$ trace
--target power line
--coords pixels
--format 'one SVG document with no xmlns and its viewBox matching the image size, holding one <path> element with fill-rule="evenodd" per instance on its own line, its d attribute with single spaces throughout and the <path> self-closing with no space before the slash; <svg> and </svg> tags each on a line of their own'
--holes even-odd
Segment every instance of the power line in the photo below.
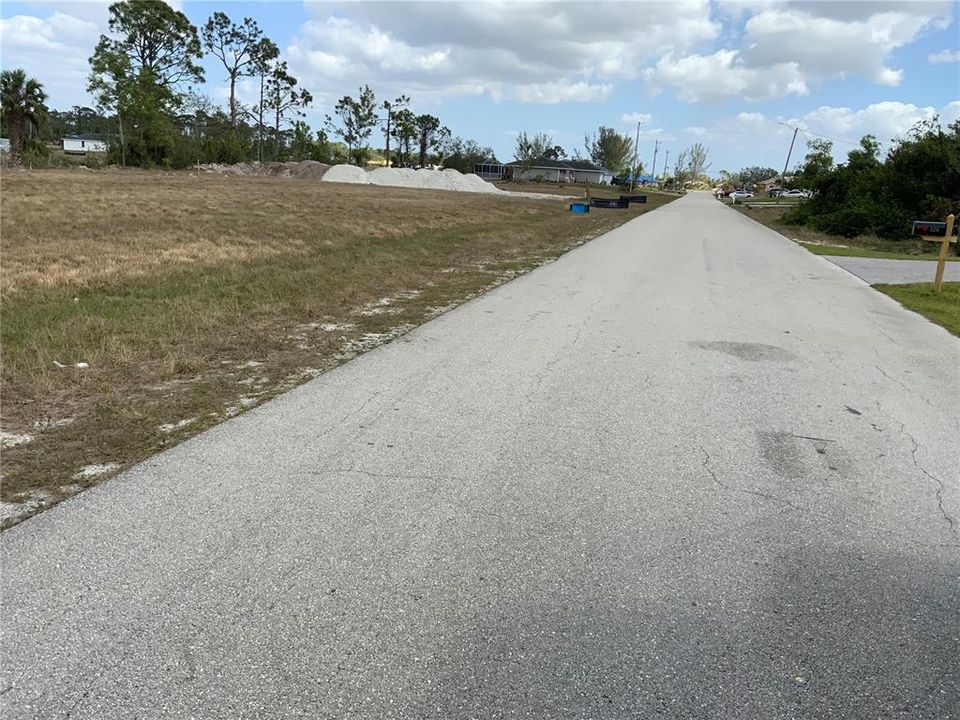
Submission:
<svg viewBox="0 0 960 720">
<path fill-rule="evenodd" d="M 799 128 L 800 132 L 804 134 L 805 137 L 811 135 L 834 142 L 845 143 L 854 146 L 859 146 L 860 143 L 840 138 L 835 138 L 803 128 Z M 785 123 L 779 123 L 785 125 Z M 788 125 L 787 125 L 789 127 L 793 127 Z"/>
</svg>

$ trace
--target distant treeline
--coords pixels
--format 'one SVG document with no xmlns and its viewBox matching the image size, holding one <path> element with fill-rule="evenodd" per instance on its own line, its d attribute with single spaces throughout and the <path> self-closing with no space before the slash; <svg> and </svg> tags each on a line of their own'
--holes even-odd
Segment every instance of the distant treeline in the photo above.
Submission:
<svg viewBox="0 0 960 720">
<path fill-rule="evenodd" d="M 944 130 L 936 118 L 919 123 L 884 155 L 874 135 L 865 136 L 856 149 L 849 151 L 846 163 L 834 164 L 830 140 L 814 140 L 809 143 L 809 151 L 793 183 L 814 192 L 813 198 L 803 203 L 784 218 L 789 223 L 809 226 L 824 232 L 849 237 L 871 234 L 884 238 L 897 239 L 909 236 L 913 220 L 943 220 L 949 213 L 960 214 L 960 119 Z"/>
</svg>

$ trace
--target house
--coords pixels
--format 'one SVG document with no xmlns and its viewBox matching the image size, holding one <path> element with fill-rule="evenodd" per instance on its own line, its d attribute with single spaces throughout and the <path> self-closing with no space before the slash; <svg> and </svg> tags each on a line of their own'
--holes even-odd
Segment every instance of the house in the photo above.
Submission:
<svg viewBox="0 0 960 720">
<path fill-rule="evenodd" d="M 502 180 L 508 175 L 508 167 L 494 157 L 480 161 L 474 167 L 473 173 L 485 180 Z"/>
<path fill-rule="evenodd" d="M 573 182 L 579 182 L 597 184 L 610 184 L 614 176 L 613 172 L 607 169 L 585 160 L 566 160 L 565 163 L 573 170 L 574 174 Z"/>
<path fill-rule="evenodd" d="M 107 152 L 107 142 L 102 136 L 89 133 L 79 133 L 62 138 L 62 143 L 63 149 L 66 154 L 86 154 L 92 152 Z"/>
<path fill-rule="evenodd" d="M 525 180 L 559 182 L 573 182 L 574 172 L 565 161 L 546 158 L 539 158 L 531 163 L 527 169 L 522 168 L 525 163 L 518 161 L 508 162 L 507 167 L 511 168 L 513 180 Z"/>
<path fill-rule="evenodd" d="M 529 180 L 572 183 L 576 182 L 602 184 L 609 184 L 613 178 L 613 172 L 584 160 L 558 160 L 547 158 L 540 158 L 532 162 L 528 169 L 523 169 L 524 164 L 519 161 L 508 163 L 507 167 L 512 169 L 512 177 L 516 180 Z"/>
</svg>

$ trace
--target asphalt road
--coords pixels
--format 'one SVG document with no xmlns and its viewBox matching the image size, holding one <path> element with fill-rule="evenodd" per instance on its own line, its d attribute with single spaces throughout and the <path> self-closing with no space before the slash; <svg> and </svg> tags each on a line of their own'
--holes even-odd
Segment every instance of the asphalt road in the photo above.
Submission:
<svg viewBox="0 0 960 720">
<path fill-rule="evenodd" d="M 705 719 L 956 718 L 960 709 L 960 529 L 958 340 L 831 264 L 704 195 L 693 194 L 639 219 L 264 406 L 193 439 L 3 534 L 3 718 L 701 718 Z"/>
<path fill-rule="evenodd" d="M 831 261 L 870 284 L 886 283 L 891 284 L 917 283 L 922 282 L 933 283 L 937 265 L 936 261 L 887 259 L 838 256 L 825 256 Z M 960 262 L 948 261 L 945 266 L 944 281 L 953 282 L 960 281 Z"/>
</svg>

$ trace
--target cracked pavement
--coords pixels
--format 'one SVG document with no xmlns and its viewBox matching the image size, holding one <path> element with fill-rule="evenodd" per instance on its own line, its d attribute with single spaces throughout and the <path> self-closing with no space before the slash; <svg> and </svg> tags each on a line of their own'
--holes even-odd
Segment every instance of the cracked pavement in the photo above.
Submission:
<svg viewBox="0 0 960 720">
<path fill-rule="evenodd" d="M 704 195 L 691 193 L 330 372 L 3 533 L 2 712 L 5 718 L 879 718 L 960 718 L 960 416 L 960 341 L 831 264 Z"/>
</svg>

